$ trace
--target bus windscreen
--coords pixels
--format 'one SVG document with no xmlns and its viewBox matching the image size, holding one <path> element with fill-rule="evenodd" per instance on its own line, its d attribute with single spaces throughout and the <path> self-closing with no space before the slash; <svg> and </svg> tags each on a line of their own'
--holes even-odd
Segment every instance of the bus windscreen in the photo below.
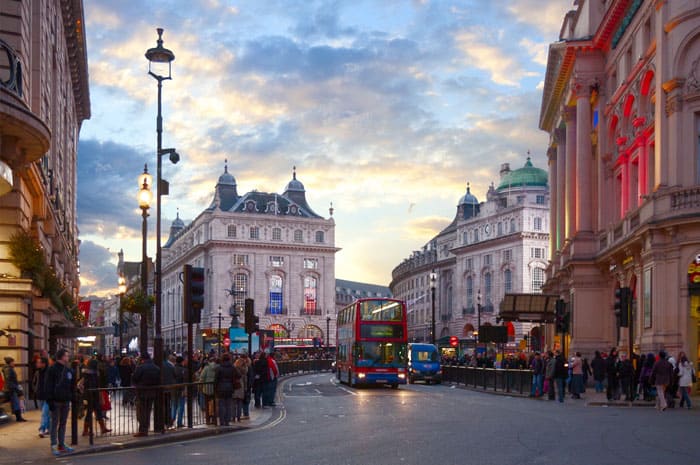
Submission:
<svg viewBox="0 0 700 465">
<path fill-rule="evenodd" d="M 402 321 L 403 311 L 401 303 L 396 301 L 380 300 L 369 300 L 360 302 L 360 317 L 362 321 Z"/>
</svg>

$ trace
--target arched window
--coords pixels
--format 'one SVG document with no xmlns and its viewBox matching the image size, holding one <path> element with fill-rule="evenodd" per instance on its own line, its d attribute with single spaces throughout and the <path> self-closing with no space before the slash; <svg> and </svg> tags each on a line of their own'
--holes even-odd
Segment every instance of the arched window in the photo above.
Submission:
<svg viewBox="0 0 700 465">
<path fill-rule="evenodd" d="M 281 241 L 281 228 L 274 227 L 272 231 L 272 240 L 277 241 Z"/>
<path fill-rule="evenodd" d="M 322 231 L 317 231 L 315 235 L 316 243 L 323 243 L 324 241 L 324 232 Z"/>
<path fill-rule="evenodd" d="M 541 288 L 544 283 L 544 270 L 541 268 L 533 268 L 532 273 L 532 292 L 541 292 Z"/>
<path fill-rule="evenodd" d="M 511 270 L 507 269 L 504 272 L 504 289 L 505 293 L 510 293 L 512 290 L 512 274 Z"/>
<path fill-rule="evenodd" d="M 535 217 L 533 221 L 533 228 L 535 231 L 539 231 L 542 230 L 542 218 L 540 217 Z"/>
<path fill-rule="evenodd" d="M 243 273 L 237 273 L 234 277 L 234 293 L 233 298 L 235 308 L 243 308 L 245 299 L 248 294 L 248 276 Z"/>
<path fill-rule="evenodd" d="M 283 278 L 278 275 L 274 274 L 270 276 L 269 285 L 269 314 L 283 314 Z"/>
<path fill-rule="evenodd" d="M 310 315 L 316 314 L 317 306 L 317 278 L 310 276 L 306 276 L 304 279 L 304 313 Z"/>
<path fill-rule="evenodd" d="M 236 226 L 231 224 L 232 225 L 228 225 L 227 230 L 227 234 L 229 238 L 236 238 Z"/>
<path fill-rule="evenodd" d="M 297 230 L 294 231 L 294 242 L 303 242 L 303 235 L 302 230 L 297 229 Z"/>
</svg>

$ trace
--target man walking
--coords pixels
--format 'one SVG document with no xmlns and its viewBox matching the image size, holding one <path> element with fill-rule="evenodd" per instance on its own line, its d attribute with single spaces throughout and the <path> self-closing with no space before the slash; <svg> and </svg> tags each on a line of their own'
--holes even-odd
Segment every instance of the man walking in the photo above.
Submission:
<svg viewBox="0 0 700 465">
<path fill-rule="evenodd" d="M 57 350 L 55 363 L 46 371 L 45 388 L 46 402 L 48 403 L 50 414 L 50 434 L 51 450 L 53 454 L 57 456 L 62 454 L 71 452 L 74 450 L 65 444 L 66 425 L 71 402 L 74 396 L 75 384 L 75 375 L 69 364 L 69 352 L 65 349 Z"/>
<path fill-rule="evenodd" d="M 667 407 L 667 402 L 665 394 L 667 388 L 671 382 L 673 374 L 673 366 L 666 358 L 666 352 L 662 350 L 659 353 L 659 358 L 654 365 L 652 369 L 651 379 L 657 390 L 656 403 L 656 408 L 660 411 L 665 411 Z"/>
<path fill-rule="evenodd" d="M 619 400 L 619 393 L 618 391 L 619 387 L 618 380 L 619 382 L 618 367 L 618 355 L 616 349 L 612 348 L 606 360 L 606 373 L 608 381 L 607 388 L 607 401 Z"/>
<path fill-rule="evenodd" d="M 150 428 L 150 419 L 157 393 L 157 387 L 160 383 L 160 368 L 156 366 L 148 353 L 142 354 L 142 362 L 136 369 L 132 377 L 132 382 L 136 389 L 138 403 L 137 410 L 137 417 L 139 425 L 139 430 L 133 437 L 142 437 L 147 436 Z"/>
<path fill-rule="evenodd" d="M 572 367 L 571 365 L 572 373 L 572 398 L 577 399 L 581 398 L 580 394 L 583 392 L 583 363 L 580 352 L 576 352 L 575 356 L 572 359 Z"/>
<path fill-rule="evenodd" d="M 554 377 L 556 382 L 557 396 L 560 403 L 564 403 L 565 391 L 565 381 L 568 376 L 568 369 L 567 369 L 564 357 L 560 351 L 556 351 Z"/>
<path fill-rule="evenodd" d="M 538 397 L 542 395 L 543 383 L 544 365 L 539 352 L 535 352 L 535 356 L 531 363 L 531 367 L 533 374 L 532 385 L 531 390 L 530 397 Z"/>
<path fill-rule="evenodd" d="M 556 366 L 556 360 L 554 356 L 553 352 L 549 351 L 547 355 L 546 367 L 545 372 L 545 376 L 547 380 L 548 386 L 548 400 L 555 400 L 555 378 L 554 378 Z"/>
<path fill-rule="evenodd" d="M 595 383 L 595 389 L 596 393 L 602 393 L 604 389 L 603 383 L 605 379 L 606 371 L 606 367 L 605 360 L 601 356 L 600 351 L 595 351 L 595 356 L 591 363 L 591 367 L 593 372 L 593 376 Z"/>
</svg>

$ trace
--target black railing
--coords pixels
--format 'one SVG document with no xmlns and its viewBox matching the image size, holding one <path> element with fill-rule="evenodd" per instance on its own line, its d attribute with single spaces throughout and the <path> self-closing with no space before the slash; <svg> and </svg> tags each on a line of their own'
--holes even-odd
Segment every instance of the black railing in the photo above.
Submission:
<svg viewBox="0 0 700 465">
<path fill-rule="evenodd" d="M 471 388 L 491 391 L 508 393 L 529 394 L 531 389 L 532 381 L 532 370 L 479 368 L 443 365 L 442 369 L 444 382 L 451 382 L 464 385 Z"/>
</svg>

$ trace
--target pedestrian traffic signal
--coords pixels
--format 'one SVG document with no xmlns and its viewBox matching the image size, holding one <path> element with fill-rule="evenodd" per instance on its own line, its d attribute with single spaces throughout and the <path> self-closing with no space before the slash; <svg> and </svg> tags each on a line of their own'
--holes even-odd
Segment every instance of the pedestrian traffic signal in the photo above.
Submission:
<svg viewBox="0 0 700 465">
<path fill-rule="evenodd" d="M 183 322 L 195 324 L 201 323 L 201 311 L 204 305 L 204 269 L 200 267 L 194 267 L 190 265 L 183 265 L 183 281 L 184 285 L 183 302 Z"/>
<path fill-rule="evenodd" d="M 555 304 L 555 329 L 557 333 L 568 333 L 569 329 L 570 315 L 566 308 L 566 303 L 563 299 L 558 299 Z"/>
<path fill-rule="evenodd" d="M 259 317 L 255 316 L 254 309 L 254 299 L 248 299 L 245 299 L 244 306 L 245 330 L 247 334 L 253 334 L 259 331 Z"/>
<path fill-rule="evenodd" d="M 615 288 L 615 297 L 614 310 L 618 323 L 618 327 L 629 327 L 629 318 L 631 299 L 631 289 L 628 287 Z"/>
</svg>

